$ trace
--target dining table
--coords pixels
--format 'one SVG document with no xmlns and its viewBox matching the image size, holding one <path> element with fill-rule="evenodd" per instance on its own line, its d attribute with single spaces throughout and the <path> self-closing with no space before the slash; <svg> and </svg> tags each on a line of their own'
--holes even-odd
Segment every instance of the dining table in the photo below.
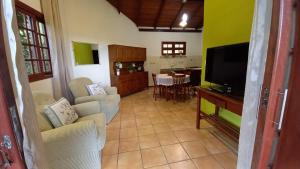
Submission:
<svg viewBox="0 0 300 169">
<path fill-rule="evenodd" d="M 173 76 L 166 74 L 157 74 L 156 77 L 157 85 L 164 86 L 173 86 L 174 84 Z M 184 83 L 189 83 L 190 81 L 190 75 L 185 75 L 185 78 Z M 178 75 L 183 75 L 185 74 L 176 73 L 175 76 Z"/>
</svg>

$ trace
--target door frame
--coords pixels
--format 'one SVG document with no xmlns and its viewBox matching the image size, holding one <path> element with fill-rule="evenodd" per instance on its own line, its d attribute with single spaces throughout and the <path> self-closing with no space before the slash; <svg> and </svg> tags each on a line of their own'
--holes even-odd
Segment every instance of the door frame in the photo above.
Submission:
<svg viewBox="0 0 300 169">
<path fill-rule="evenodd" d="M 0 116 L 0 125 L 1 123 L 0 132 L 0 142 L 2 142 L 3 135 L 7 135 L 10 137 L 12 144 L 12 148 L 8 149 L 0 146 L 0 149 L 4 151 L 8 154 L 8 159 L 12 161 L 10 169 L 25 169 L 26 167 L 23 151 L 22 138 L 22 131 L 20 123 L 20 120 L 18 116 L 16 104 L 12 86 L 10 74 L 8 65 L 4 39 L 4 32 L 2 22 L 2 12 L 0 12 L 0 16 L 1 20 L 0 25 L 0 79 L 0 105 L 1 109 Z M 2 2 L 0 7 L 2 8 Z"/>
</svg>

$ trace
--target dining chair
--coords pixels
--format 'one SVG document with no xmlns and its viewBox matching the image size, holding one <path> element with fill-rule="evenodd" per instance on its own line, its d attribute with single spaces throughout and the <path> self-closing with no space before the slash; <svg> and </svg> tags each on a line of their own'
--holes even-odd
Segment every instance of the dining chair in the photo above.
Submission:
<svg viewBox="0 0 300 169">
<path fill-rule="evenodd" d="M 161 89 L 159 85 L 157 85 L 157 81 L 156 74 L 152 73 L 152 77 L 154 85 L 153 93 L 153 97 L 155 100 L 156 101 L 157 96 L 160 96 L 161 94 Z"/>
<path fill-rule="evenodd" d="M 185 83 L 185 74 L 176 75 L 176 73 L 173 77 L 173 85 L 172 89 L 171 93 L 172 91 L 174 101 L 177 100 L 185 99 L 186 98 Z"/>
</svg>

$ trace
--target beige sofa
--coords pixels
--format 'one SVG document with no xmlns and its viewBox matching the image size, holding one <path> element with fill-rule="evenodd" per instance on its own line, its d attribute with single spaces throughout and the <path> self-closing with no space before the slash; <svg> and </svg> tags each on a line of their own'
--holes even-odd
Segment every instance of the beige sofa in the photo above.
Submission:
<svg viewBox="0 0 300 169">
<path fill-rule="evenodd" d="M 70 89 L 72 93 L 75 98 L 75 102 L 76 104 L 94 101 L 98 101 L 100 103 L 101 111 L 105 113 L 106 118 L 106 122 L 109 123 L 118 112 L 119 110 L 120 96 L 117 92 L 117 88 L 115 87 L 104 87 L 105 92 L 106 90 L 107 95 L 100 95 L 90 96 L 86 87 L 88 85 L 93 84 L 93 83 L 90 79 L 82 77 L 83 78 L 77 78 L 70 81 L 69 86 Z"/>
<path fill-rule="evenodd" d="M 80 118 L 75 123 L 58 128 L 54 128 L 48 118 L 43 114 L 45 106 L 55 102 L 51 95 L 42 93 L 33 93 L 38 120 L 38 124 L 41 132 L 46 151 L 47 158 L 51 169 L 101 169 L 101 151 L 104 146 L 106 138 L 106 127 L 105 114 L 100 112 L 100 106 L 98 102 L 92 102 L 75 105 L 73 106 Z"/>
</svg>

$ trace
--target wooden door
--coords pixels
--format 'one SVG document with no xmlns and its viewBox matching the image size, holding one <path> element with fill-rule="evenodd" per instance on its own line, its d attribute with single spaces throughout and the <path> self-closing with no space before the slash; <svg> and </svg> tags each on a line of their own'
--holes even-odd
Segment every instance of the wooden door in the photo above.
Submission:
<svg viewBox="0 0 300 169">
<path fill-rule="evenodd" d="M 273 3 L 272 20 L 267 62 L 264 79 L 264 82 L 262 90 L 259 110 L 257 130 L 255 148 L 253 156 L 252 169 L 261 169 L 272 168 L 274 161 L 273 155 L 276 149 L 278 136 L 278 127 L 283 105 L 285 89 L 287 88 L 286 82 L 289 78 L 289 68 L 290 50 L 292 35 L 292 30 L 293 26 L 292 22 L 293 0 L 274 0 Z"/>
<path fill-rule="evenodd" d="M 24 169 L 26 168 L 23 156 L 22 149 L 22 130 L 20 127 L 20 123 L 17 112 L 12 86 L 8 68 L 3 36 L 2 22 L 0 22 L 0 109 L 0 153 L 0 169 Z M 2 17 L 0 11 L 0 19 Z"/>
<path fill-rule="evenodd" d="M 288 90 L 288 93 L 285 112 L 282 117 L 282 125 L 279 138 L 273 169 L 299 169 L 300 167 L 300 123 L 299 125 L 300 119 L 300 76 L 300 44 L 300 5 L 299 0 L 295 10 L 296 16 L 296 24 L 295 43 L 292 56 L 293 58 L 291 69 L 291 73 Z"/>
</svg>

